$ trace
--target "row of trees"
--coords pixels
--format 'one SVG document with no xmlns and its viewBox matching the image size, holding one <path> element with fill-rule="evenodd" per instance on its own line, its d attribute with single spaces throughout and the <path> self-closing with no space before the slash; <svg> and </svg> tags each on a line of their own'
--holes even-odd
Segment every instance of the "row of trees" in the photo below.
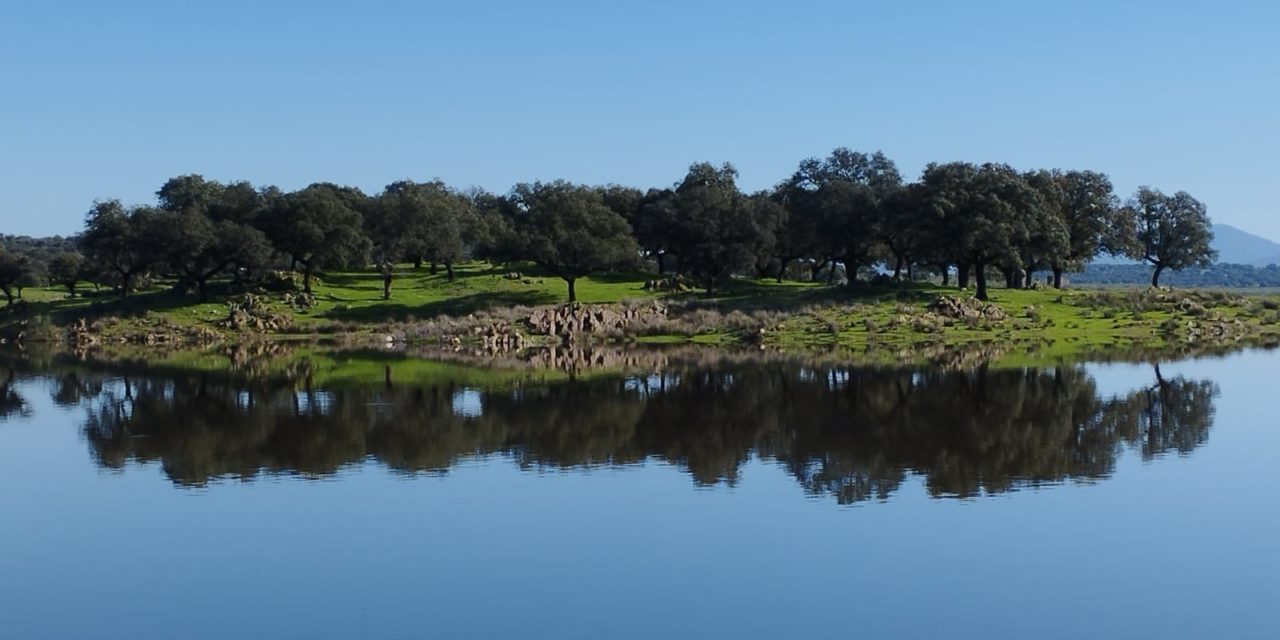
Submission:
<svg viewBox="0 0 1280 640">
<path fill-rule="evenodd" d="M 769 190 L 744 194 L 732 165 L 695 164 L 672 188 L 643 190 L 617 185 L 598 187 L 559 181 L 516 185 L 508 194 L 457 190 L 441 182 L 397 181 L 373 196 L 348 186 L 319 182 L 292 193 L 242 182 L 224 184 L 193 175 L 174 177 L 159 189 L 157 205 L 127 207 L 116 200 L 98 201 L 88 213 L 78 252 L 49 260 L 48 277 L 74 294 L 77 281 L 109 285 L 126 296 L 145 275 L 163 275 L 206 300 L 211 280 L 245 282 L 276 266 L 300 271 L 308 293 L 315 273 L 324 269 L 375 266 L 382 272 L 384 297 L 389 297 L 397 262 L 443 267 L 452 279 L 456 262 L 473 257 L 499 262 L 531 262 L 566 281 L 571 302 L 577 279 L 604 271 L 650 267 L 694 280 L 713 294 L 736 274 L 855 283 L 863 273 L 881 272 L 913 280 L 924 270 L 948 283 L 954 271 L 962 288 L 975 281 L 977 296 L 987 298 L 989 272 L 1002 274 L 1008 287 L 1029 286 L 1036 271 L 1051 273 L 1054 286 L 1062 286 L 1062 277 L 1104 252 L 1144 260 L 1153 266 L 1153 286 L 1165 270 L 1210 263 L 1214 257 L 1205 206 L 1183 191 L 1170 196 L 1145 186 L 1122 206 L 1107 176 L 1091 171 L 1017 171 L 1004 164 L 930 163 L 917 182 L 905 183 L 895 164 L 881 153 L 865 154 L 840 148 L 827 157 L 804 160 L 790 178 Z M 0 253 L 0 286 L 5 287 L 25 270 L 21 256 Z"/>
</svg>

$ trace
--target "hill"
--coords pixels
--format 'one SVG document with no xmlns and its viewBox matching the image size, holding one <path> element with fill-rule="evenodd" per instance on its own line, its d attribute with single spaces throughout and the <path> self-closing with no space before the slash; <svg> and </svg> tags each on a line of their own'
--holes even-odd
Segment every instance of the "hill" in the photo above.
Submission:
<svg viewBox="0 0 1280 640">
<path fill-rule="evenodd" d="M 1248 264 L 1258 266 L 1265 266 L 1272 263 L 1280 263 L 1280 244 L 1230 225 L 1224 224 L 1214 224 L 1213 229 L 1215 236 L 1213 247 L 1219 251 L 1219 263 Z"/>
</svg>

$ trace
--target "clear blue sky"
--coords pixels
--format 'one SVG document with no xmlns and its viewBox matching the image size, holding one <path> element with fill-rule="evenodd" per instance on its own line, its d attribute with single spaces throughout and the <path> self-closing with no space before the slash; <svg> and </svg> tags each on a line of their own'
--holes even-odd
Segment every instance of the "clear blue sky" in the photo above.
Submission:
<svg viewBox="0 0 1280 640">
<path fill-rule="evenodd" d="M 241 2 L 0 0 L 0 233 L 74 233 L 95 197 L 147 203 L 167 176 L 187 173 L 295 188 L 323 179 L 374 191 L 396 178 L 439 179 L 505 192 L 516 181 L 562 178 L 587 183 L 615 182 L 644 187 L 671 184 L 695 161 L 732 161 L 746 189 L 764 188 L 788 176 L 799 160 L 841 146 L 887 152 L 912 179 L 929 160 L 1005 161 L 1021 168 L 1089 168 L 1107 172 L 1125 193 L 1142 184 L 1190 192 L 1207 203 L 1213 218 L 1280 240 L 1280 209 L 1274 189 L 1280 178 L 1280 3 L 1262 1 L 1036 2 L 1029 1 L 637 2 L 625 8 L 604 2 Z"/>
</svg>

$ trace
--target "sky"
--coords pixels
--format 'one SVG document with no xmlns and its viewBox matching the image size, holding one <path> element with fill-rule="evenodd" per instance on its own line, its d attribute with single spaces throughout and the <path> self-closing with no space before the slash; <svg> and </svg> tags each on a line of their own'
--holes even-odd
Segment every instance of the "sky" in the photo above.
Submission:
<svg viewBox="0 0 1280 640">
<path fill-rule="evenodd" d="M 217 2 L 0 0 L 0 234 L 73 234 L 95 198 L 147 204 L 167 177 L 189 173 L 296 189 L 318 180 L 349 184 L 373 193 L 394 180 L 439 178 L 458 187 L 478 186 L 502 193 L 518 182 L 561 178 L 582 183 L 669 186 L 695 161 L 733 162 L 744 190 L 764 189 L 788 177 L 799 161 L 839 147 L 887 153 L 911 180 L 931 161 L 1007 162 L 1018 168 L 1092 169 L 1108 173 L 1123 195 L 1142 185 L 1189 192 L 1207 204 L 1212 219 L 1280 240 L 1280 203 L 1275 202 L 1280 136 L 1280 3 L 1265 1 L 955 1 L 729 2 L 442 2 L 221 0 Z"/>
</svg>

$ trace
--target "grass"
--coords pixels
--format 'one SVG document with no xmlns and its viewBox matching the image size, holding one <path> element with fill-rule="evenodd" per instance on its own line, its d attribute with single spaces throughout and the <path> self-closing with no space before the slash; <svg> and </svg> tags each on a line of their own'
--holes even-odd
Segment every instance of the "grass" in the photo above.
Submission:
<svg viewBox="0 0 1280 640">
<path fill-rule="evenodd" d="M 1247 297 L 1224 291 L 1155 292 L 1134 290 L 991 290 L 992 300 L 1007 318 L 998 322 L 949 321 L 944 323 L 926 307 L 941 296 L 966 297 L 966 293 L 929 284 L 844 288 L 794 281 L 738 280 L 712 300 L 698 293 L 656 294 L 643 288 L 654 274 L 626 273 L 581 279 L 576 286 L 580 303 L 607 303 L 663 297 L 671 307 L 670 317 L 627 339 L 652 344 L 762 345 L 781 350 L 835 349 L 865 353 L 872 359 L 894 359 L 911 350 L 921 353 L 984 349 L 1013 358 L 1051 359 L 1118 348 L 1171 348 L 1206 339 L 1280 340 L 1280 298 L 1274 295 Z M 283 293 L 262 295 L 269 311 L 291 318 L 290 335 L 304 337 L 332 334 L 351 336 L 382 334 L 396 323 L 412 323 L 442 316 L 461 317 L 517 307 L 563 303 L 567 294 L 564 281 L 532 270 L 514 275 L 507 269 L 476 261 L 458 266 L 455 279 L 405 265 L 396 273 L 390 300 L 382 300 L 382 276 L 373 271 L 326 273 L 314 285 L 314 304 L 304 309 L 287 304 Z M 122 300 L 104 295 L 70 298 L 59 288 L 28 288 L 20 307 L 2 312 L 0 326 L 34 335 L 38 327 L 66 326 L 80 319 L 111 318 L 94 328 L 107 340 L 139 340 L 147 334 L 174 328 L 198 330 L 232 339 L 237 335 L 220 324 L 228 315 L 228 305 L 244 296 L 226 295 L 207 303 L 157 287 Z"/>
</svg>

